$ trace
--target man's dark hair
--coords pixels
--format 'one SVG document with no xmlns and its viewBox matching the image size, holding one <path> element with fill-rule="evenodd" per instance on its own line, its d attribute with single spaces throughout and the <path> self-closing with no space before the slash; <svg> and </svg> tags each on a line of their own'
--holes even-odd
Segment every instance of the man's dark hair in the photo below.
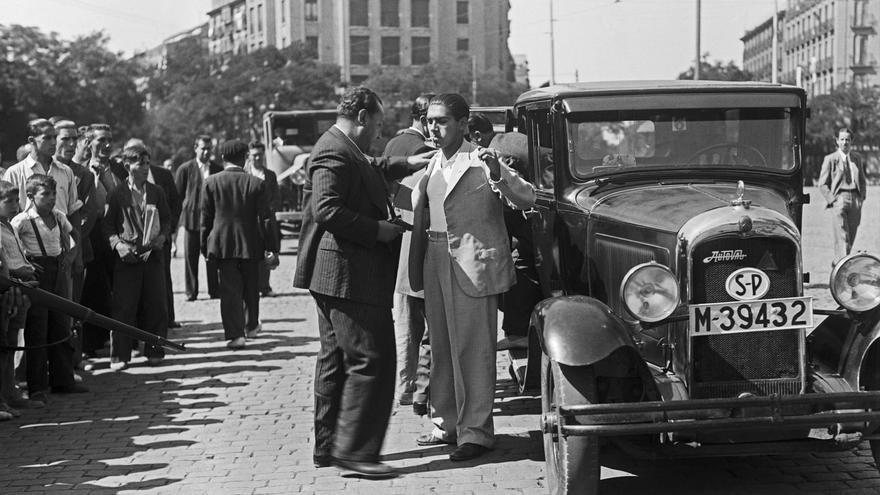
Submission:
<svg viewBox="0 0 880 495">
<path fill-rule="evenodd" d="M 838 130 L 837 136 L 838 136 L 842 133 L 846 133 L 849 134 L 850 138 L 854 140 L 854 134 L 850 128 L 844 127 Z"/>
<path fill-rule="evenodd" d="M 245 143 L 239 140 L 232 140 L 222 143 L 219 147 L 218 153 L 223 161 L 238 165 L 242 165 L 246 161 L 249 148 Z"/>
<path fill-rule="evenodd" d="M 419 95 L 414 101 L 411 107 L 411 116 L 413 120 L 419 119 L 427 114 L 428 107 L 431 100 L 435 95 L 434 93 L 424 93 L 426 94 Z"/>
<path fill-rule="evenodd" d="M 90 142 L 95 138 L 95 134 L 100 131 L 112 132 L 111 126 L 107 124 L 101 123 L 94 123 L 90 124 L 84 134 L 87 140 Z"/>
<path fill-rule="evenodd" d="M 470 107 L 466 100 L 460 94 L 454 93 L 443 93 L 435 96 L 430 100 L 430 105 L 442 105 L 447 107 L 450 111 L 453 117 L 458 120 L 463 119 L 468 117 L 470 112 Z"/>
<path fill-rule="evenodd" d="M 4 180 L 0 180 L 0 200 L 4 200 L 9 199 L 12 195 L 19 196 L 19 190 L 17 186 L 10 182 Z"/>
<path fill-rule="evenodd" d="M 43 174 L 32 174 L 27 180 L 25 186 L 26 195 L 30 197 L 36 194 L 39 190 L 41 188 L 52 191 L 56 190 L 56 180 L 50 176 Z"/>
<path fill-rule="evenodd" d="M 73 120 L 65 119 L 60 119 L 54 122 L 53 122 L 55 130 L 59 131 L 63 129 L 72 129 L 77 132 L 77 137 L 79 134 L 78 128 Z"/>
<path fill-rule="evenodd" d="M 344 93 L 337 107 L 337 115 L 348 119 L 355 120 L 361 110 L 366 110 L 368 114 L 372 115 L 379 111 L 382 102 L 378 95 L 369 88 L 362 86 L 358 86 L 349 89 Z"/>
<path fill-rule="evenodd" d="M 471 135 L 475 132 L 486 133 L 490 133 L 494 131 L 493 125 L 492 124 L 488 117 L 480 113 L 475 113 L 469 115 L 468 122 L 468 131 Z"/>
<path fill-rule="evenodd" d="M 53 124 L 49 120 L 42 118 L 37 118 L 39 119 L 34 119 L 28 122 L 27 127 L 29 137 L 37 137 L 43 135 L 48 128 L 54 129 Z"/>
<path fill-rule="evenodd" d="M 196 137 L 193 144 L 194 146 L 198 146 L 199 144 L 203 142 L 212 143 L 213 140 L 211 136 L 206 134 L 201 134 Z"/>
<path fill-rule="evenodd" d="M 120 157 L 123 163 L 128 164 L 136 162 L 145 156 L 150 157 L 149 149 L 143 143 L 133 143 L 125 146 L 120 155 Z"/>
<path fill-rule="evenodd" d="M 254 141 L 249 142 L 248 147 L 250 149 L 261 149 L 265 152 L 265 146 L 261 141 L 257 140 L 252 140 Z"/>
</svg>

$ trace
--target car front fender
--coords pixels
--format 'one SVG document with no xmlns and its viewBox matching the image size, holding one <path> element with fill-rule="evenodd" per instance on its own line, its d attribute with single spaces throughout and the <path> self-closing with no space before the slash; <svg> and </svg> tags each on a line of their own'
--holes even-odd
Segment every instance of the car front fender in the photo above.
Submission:
<svg viewBox="0 0 880 495">
<path fill-rule="evenodd" d="M 626 323 L 614 314 L 608 306 L 598 300 L 584 296 L 563 296 L 544 300 L 535 307 L 531 319 L 531 325 L 535 330 L 543 352 L 556 362 L 571 366 L 583 366 L 593 364 L 603 359 L 621 347 L 634 347 Z"/>
</svg>

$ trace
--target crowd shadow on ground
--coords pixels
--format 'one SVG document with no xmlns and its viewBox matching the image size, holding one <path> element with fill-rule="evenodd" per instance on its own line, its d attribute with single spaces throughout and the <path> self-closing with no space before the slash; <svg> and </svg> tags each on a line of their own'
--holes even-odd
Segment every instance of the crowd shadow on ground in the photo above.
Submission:
<svg viewBox="0 0 880 495">
<path fill-rule="evenodd" d="M 22 447 L 0 449 L 0 486 L 14 487 L 14 493 L 35 491 L 46 492 L 86 491 L 95 494 L 115 494 L 119 492 L 167 487 L 182 480 L 161 474 L 170 465 L 159 462 L 137 462 L 138 457 L 149 451 L 193 446 L 197 440 L 172 439 L 191 429 L 222 423 L 220 419 L 198 417 L 198 411 L 228 406 L 219 396 L 227 394 L 222 390 L 249 386 L 249 381 L 237 377 L 276 371 L 280 366 L 259 363 L 293 359 L 300 356 L 313 356 L 316 352 L 298 349 L 314 343 L 318 338 L 290 336 L 288 330 L 268 330 L 239 353 L 227 350 L 220 323 L 189 325 L 172 333 L 168 338 L 189 345 L 189 353 L 168 354 L 164 366 L 150 367 L 141 360 L 133 360 L 129 371 L 114 373 L 100 369 L 84 379 L 90 393 L 63 396 L 51 395 L 47 408 L 25 410 L 20 418 L 0 424 L 0 445 Z M 292 318 L 272 321 L 284 323 L 284 328 L 303 320 Z M 170 439 L 150 440 L 158 435 L 171 435 Z"/>
</svg>

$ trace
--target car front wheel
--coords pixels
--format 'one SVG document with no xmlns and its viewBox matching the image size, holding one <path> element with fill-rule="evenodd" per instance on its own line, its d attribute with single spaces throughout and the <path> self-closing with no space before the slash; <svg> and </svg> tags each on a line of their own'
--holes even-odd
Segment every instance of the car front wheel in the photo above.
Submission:
<svg viewBox="0 0 880 495">
<path fill-rule="evenodd" d="M 591 366 L 571 367 L 552 361 L 545 353 L 542 357 L 541 370 L 542 412 L 544 447 L 547 471 L 546 477 L 551 494 L 558 495 L 580 494 L 585 495 L 597 495 L 600 477 L 599 440 L 594 436 L 571 436 L 563 435 L 557 409 L 561 405 L 594 404 L 596 395 L 595 377 Z"/>
</svg>

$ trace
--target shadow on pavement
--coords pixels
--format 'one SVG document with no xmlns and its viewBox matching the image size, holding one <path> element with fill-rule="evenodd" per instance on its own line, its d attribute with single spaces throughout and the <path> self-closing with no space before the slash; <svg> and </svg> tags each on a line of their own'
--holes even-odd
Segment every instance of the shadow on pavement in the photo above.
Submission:
<svg viewBox="0 0 880 495">
<path fill-rule="evenodd" d="M 21 418 L 0 424 L 0 456 L 0 493 L 85 491 L 94 494 L 114 494 L 124 491 L 161 489 L 182 481 L 184 476 L 179 466 L 161 462 L 149 462 L 167 450 L 169 459 L 183 451 L 198 455 L 205 447 L 196 445 L 204 441 L 194 432 L 201 428 L 219 428 L 229 414 L 230 391 L 250 386 L 253 376 L 278 371 L 281 366 L 260 363 L 312 356 L 316 352 L 292 352 L 287 349 L 310 345 L 318 338 L 288 336 L 286 331 L 268 330 L 242 351 L 232 352 L 226 348 L 221 324 L 191 325 L 171 332 L 170 339 L 190 345 L 187 353 L 169 353 L 163 366 L 149 367 L 136 358 L 125 372 L 98 371 L 85 379 L 89 394 L 51 395 L 47 408 L 24 410 Z M 278 319 L 271 322 L 295 323 L 300 319 Z"/>
</svg>

